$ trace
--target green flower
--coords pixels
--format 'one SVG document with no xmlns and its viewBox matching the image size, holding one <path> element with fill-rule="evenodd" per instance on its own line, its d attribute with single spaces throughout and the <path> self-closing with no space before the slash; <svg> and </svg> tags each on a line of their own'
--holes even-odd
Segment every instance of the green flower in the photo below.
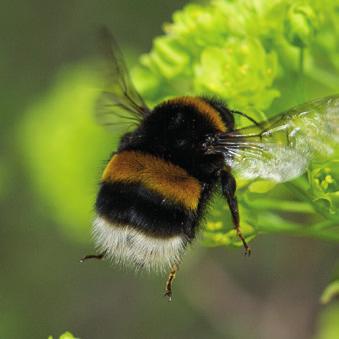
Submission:
<svg viewBox="0 0 339 339">
<path fill-rule="evenodd" d="M 149 101 L 153 103 L 171 96 L 191 94 L 208 94 L 217 95 L 229 101 L 230 105 L 234 104 L 239 109 L 250 109 L 261 110 L 267 108 L 279 93 L 272 85 L 276 76 L 277 64 L 277 57 L 274 51 L 267 50 L 260 40 L 247 33 L 247 29 L 253 30 L 254 24 L 250 26 L 250 16 L 255 16 L 256 8 L 243 2 L 241 12 L 235 4 L 222 1 L 215 1 L 208 6 L 188 5 L 181 11 L 177 11 L 173 16 L 173 23 L 164 25 L 165 35 L 155 39 L 151 52 L 141 57 L 141 65 L 132 72 L 137 87 Z"/>
<path fill-rule="evenodd" d="M 180 47 L 175 39 L 170 36 L 156 38 L 154 41 L 153 51 L 148 55 L 143 56 L 142 60 L 142 64 L 149 67 L 153 71 L 158 74 L 161 74 L 164 78 L 169 79 L 173 78 L 179 74 L 187 72 L 190 62 L 190 58 Z"/>
<path fill-rule="evenodd" d="M 225 19 L 225 15 L 216 4 L 213 4 L 205 6 L 194 4 L 189 4 L 180 11 L 175 12 L 173 15 L 173 23 L 167 24 L 164 25 L 164 30 L 168 36 L 174 37 L 187 53 L 188 49 L 193 57 L 197 55 L 208 45 L 215 45 L 222 44 L 226 36 L 230 34 L 230 28 L 229 21 Z"/>
<path fill-rule="evenodd" d="M 201 240 L 204 245 L 209 247 L 231 245 L 237 247 L 241 247 L 242 243 L 236 233 L 233 226 L 229 209 L 225 200 L 220 197 L 214 201 L 214 208 L 210 212 L 202 234 Z M 240 206 L 241 224 L 241 230 L 247 241 L 251 241 L 255 236 L 256 232 L 253 226 L 253 217 L 248 213 L 249 211 L 242 206 Z"/>
<path fill-rule="evenodd" d="M 220 246 L 231 245 L 237 247 L 242 247 L 243 245 L 236 232 L 233 228 L 227 231 L 224 228 L 219 231 L 213 230 L 212 232 L 211 228 L 213 228 L 213 222 L 208 221 L 204 231 L 202 241 L 205 246 Z M 242 221 L 241 227 L 241 231 L 245 238 L 247 242 L 251 241 L 255 236 L 255 232 L 253 226 L 250 225 Z"/>
<path fill-rule="evenodd" d="M 314 201 L 321 201 L 325 202 L 328 207 L 329 212 L 333 214 L 338 210 L 339 206 L 339 160 L 332 160 L 321 166 L 311 171 L 310 176 L 312 187 L 312 192 L 314 196 Z"/>
<path fill-rule="evenodd" d="M 201 92 L 216 95 L 227 100 L 230 106 L 247 111 L 253 107 L 258 110 L 262 110 L 269 106 L 275 97 L 279 96 L 279 91 L 271 87 L 276 74 L 277 59 L 274 52 L 266 52 L 259 40 L 255 39 L 235 38 L 231 38 L 221 47 L 208 47 L 203 50 L 201 57 L 200 62 L 196 64 L 194 72 L 194 80 L 195 92 Z"/>
</svg>

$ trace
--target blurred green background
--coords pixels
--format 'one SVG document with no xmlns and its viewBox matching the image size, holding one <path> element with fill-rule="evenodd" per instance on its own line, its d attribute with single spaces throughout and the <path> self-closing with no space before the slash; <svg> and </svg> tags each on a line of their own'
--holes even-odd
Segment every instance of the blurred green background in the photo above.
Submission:
<svg viewBox="0 0 339 339">
<path fill-rule="evenodd" d="M 1 45 L 0 62 L 1 123 L 0 192 L 2 221 L 0 231 L 0 338 L 16 339 L 57 337 L 68 329 L 78 338 L 201 338 L 300 339 L 307 338 L 326 339 L 339 338 L 339 303 L 334 300 L 322 306 L 319 299 L 330 282 L 339 278 L 338 231 L 327 231 L 325 223 L 330 220 L 335 227 L 338 217 L 335 204 L 338 200 L 326 197 L 305 205 L 299 187 L 308 190 L 305 177 L 292 185 L 277 186 L 260 200 L 257 195 L 263 188 L 245 191 L 242 202 L 244 219 L 250 228 L 249 235 L 258 235 L 251 244 L 254 250 L 253 256 L 246 258 L 238 247 L 222 246 L 211 248 L 201 246 L 201 242 L 209 245 L 205 235 L 188 251 L 174 286 L 174 301 L 170 304 L 162 296 L 165 277 L 124 271 L 105 262 L 79 263 L 79 258 L 94 251 L 91 236 L 92 205 L 103 166 L 115 146 L 116 138 L 94 123 L 93 104 L 101 84 L 93 66 L 97 52 L 96 30 L 105 23 L 118 39 L 130 65 L 136 65 L 141 54 L 150 51 L 154 38 L 162 33 L 162 23 L 171 21 L 172 14 L 188 2 L 174 1 L 71 1 L 46 2 L 38 0 L 29 2 L 3 0 L 0 26 Z M 151 103 L 169 95 L 188 91 L 187 83 L 192 74 L 181 72 L 179 66 L 187 58 L 174 58 L 177 72 L 171 81 L 172 68 L 166 68 L 166 77 L 154 66 L 155 58 L 163 46 L 160 41 L 150 56 L 144 58 L 133 74 L 142 91 Z M 296 102 L 288 83 L 294 83 L 299 74 L 291 72 L 287 76 L 269 80 L 262 86 L 276 86 L 265 93 L 265 100 L 254 97 L 260 110 L 268 109 L 279 88 L 280 98 L 275 101 L 270 111 L 276 112 Z M 322 64 L 328 73 L 312 73 L 303 89 L 305 98 L 335 93 L 338 53 L 329 54 L 334 61 Z M 282 214 L 267 213 L 268 200 L 278 197 L 293 203 L 285 206 Z M 304 226 L 315 222 L 326 230 L 306 234 Z M 320 40 L 330 51 L 332 34 L 338 38 L 338 31 L 326 30 L 328 39 Z M 212 210 L 208 231 L 213 231 L 216 226 Z M 195 90 L 212 91 L 197 81 Z M 219 242 L 211 245 L 227 245 L 229 240 L 219 237 Z M 208 72 L 208 65 L 202 64 L 198 71 Z M 270 66 L 276 62 L 270 57 L 266 61 Z M 244 99 L 239 105 L 243 109 L 248 103 Z M 283 62 L 275 72 L 282 74 Z M 312 175 L 321 180 L 316 168 Z M 293 60 L 289 50 L 286 59 Z M 222 209 L 219 201 L 215 211 Z M 320 84 L 313 79 L 321 76 Z M 283 224 L 284 217 L 292 222 Z"/>
</svg>

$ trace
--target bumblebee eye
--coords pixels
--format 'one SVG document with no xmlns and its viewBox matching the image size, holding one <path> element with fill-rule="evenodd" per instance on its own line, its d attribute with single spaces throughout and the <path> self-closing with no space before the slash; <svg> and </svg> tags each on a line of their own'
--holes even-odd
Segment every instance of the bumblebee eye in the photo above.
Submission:
<svg viewBox="0 0 339 339">
<path fill-rule="evenodd" d="M 210 134 L 204 138 L 204 140 L 201 145 L 201 149 L 207 154 L 209 154 L 212 150 L 213 146 L 214 142 L 215 144 L 216 138 L 214 135 Z"/>
</svg>

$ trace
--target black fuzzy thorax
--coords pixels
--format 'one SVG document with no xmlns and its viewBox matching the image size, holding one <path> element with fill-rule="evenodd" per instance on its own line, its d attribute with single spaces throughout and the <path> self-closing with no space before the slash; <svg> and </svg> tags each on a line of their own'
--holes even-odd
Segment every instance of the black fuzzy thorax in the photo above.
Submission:
<svg viewBox="0 0 339 339">
<path fill-rule="evenodd" d="M 203 150 L 202 145 L 207 135 L 219 132 L 213 123 L 196 108 L 186 104 L 166 102 L 156 107 L 152 112 L 140 125 L 136 130 L 123 136 L 119 146 L 118 152 L 127 151 L 135 151 L 150 154 L 185 169 L 190 175 L 198 180 L 201 186 L 201 194 L 197 210 L 192 211 L 169 200 L 164 200 L 162 196 L 145 188 L 139 184 L 115 183 L 102 182 L 96 203 L 96 209 L 98 214 L 114 224 L 129 225 L 146 234 L 156 237 L 168 237 L 176 235 L 184 235 L 188 241 L 193 239 L 207 203 L 214 191 L 219 177 L 219 172 L 225 166 L 221 155 L 206 155 Z M 205 98 L 203 99 L 218 111 L 228 130 L 233 130 L 233 116 L 220 101 Z"/>
</svg>

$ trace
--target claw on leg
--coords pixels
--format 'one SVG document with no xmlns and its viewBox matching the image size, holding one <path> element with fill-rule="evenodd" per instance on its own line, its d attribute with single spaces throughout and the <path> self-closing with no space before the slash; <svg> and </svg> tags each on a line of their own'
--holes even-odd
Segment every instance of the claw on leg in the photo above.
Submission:
<svg viewBox="0 0 339 339">
<path fill-rule="evenodd" d="M 235 227 L 235 228 L 237 235 L 242 242 L 243 244 L 243 248 L 244 246 L 245 251 L 244 255 L 246 256 L 250 256 L 251 254 L 251 249 L 249 245 L 247 243 L 244 237 L 243 236 L 239 226 Z"/>
<path fill-rule="evenodd" d="M 245 255 L 248 256 L 251 254 L 251 249 L 248 245 L 240 229 L 240 220 L 239 215 L 238 204 L 237 199 L 235 194 L 236 190 L 236 180 L 230 172 L 226 171 L 221 171 L 221 178 L 222 192 L 226 199 L 228 203 L 231 213 L 233 221 L 234 228 L 238 237 L 242 242 L 245 249 Z"/>
<path fill-rule="evenodd" d="M 171 301 L 172 299 L 172 285 L 175 278 L 176 274 L 178 270 L 178 269 L 177 265 L 174 265 L 171 270 L 168 276 L 167 282 L 166 283 L 166 287 L 164 296 L 168 297 L 168 301 Z"/>
<path fill-rule="evenodd" d="M 98 255 L 87 255 L 80 259 L 80 262 L 83 263 L 85 261 L 89 259 L 93 259 L 102 260 L 104 257 L 106 253 L 106 251 L 104 251 L 104 252 Z"/>
</svg>

